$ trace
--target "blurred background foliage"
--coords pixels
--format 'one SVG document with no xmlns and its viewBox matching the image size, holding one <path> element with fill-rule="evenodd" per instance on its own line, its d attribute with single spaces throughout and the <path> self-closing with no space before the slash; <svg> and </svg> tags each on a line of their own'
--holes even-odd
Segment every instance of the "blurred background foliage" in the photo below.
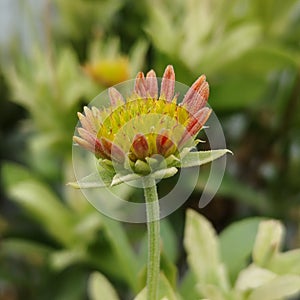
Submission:
<svg viewBox="0 0 300 300">
<path fill-rule="evenodd" d="M 132 299 L 145 285 L 146 232 L 144 225 L 121 224 L 99 214 L 83 197 L 80 192 L 72 190 L 64 185 L 73 178 L 71 161 L 72 137 L 77 120 L 76 112 L 107 87 L 134 77 L 138 70 L 146 71 L 152 68 L 160 75 L 167 64 L 173 64 L 179 81 L 189 85 L 202 73 L 206 73 L 211 89 L 210 104 L 217 114 L 225 132 L 228 147 L 235 155 L 228 158 L 227 170 L 222 184 L 214 200 L 204 209 L 198 210 L 198 200 L 206 181 L 209 168 L 202 168 L 196 189 L 186 204 L 162 222 L 162 268 L 166 277 L 162 276 L 162 288 L 171 300 L 175 297 L 172 289 L 184 299 L 196 299 L 210 295 L 216 299 L 227 299 L 226 293 L 218 296 L 195 289 L 195 281 L 203 276 L 196 270 L 188 271 L 187 262 L 193 270 L 193 244 L 185 236 L 185 250 L 182 245 L 186 210 L 191 207 L 206 216 L 220 235 L 220 250 L 232 284 L 236 281 L 239 272 L 249 261 L 259 222 L 264 218 L 278 218 L 286 225 L 286 237 L 282 244 L 285 250 L 300 248 L 300 0 L 256 0 L 145 0 L 141 1 L 125 0 L 32 0 L 18 1 L 0 0 L 0 140 L 1 193 L 0 198 L 0 299 Z M 299 250 L 265 265 L 255 254 L 251 256 L 256 266 L 239 278 L 236 286 L 247 291 L 243 278 L 263 267 L 277 274 L 299 274 Z M 158 187 L 162 193 L 174 182 L 170 179 Z M 135 191 L 120 190 L 130 199 Z M 251 299 L 263 299 L 260 289 Z M 99 298 L 99 289 L 104 296 Z"/>
</svg>

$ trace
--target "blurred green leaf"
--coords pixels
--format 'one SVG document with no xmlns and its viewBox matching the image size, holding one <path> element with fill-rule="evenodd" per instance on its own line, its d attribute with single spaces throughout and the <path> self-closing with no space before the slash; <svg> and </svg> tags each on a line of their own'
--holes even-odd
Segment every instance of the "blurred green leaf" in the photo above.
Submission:
<svg viewBox="0 0 300 300">
<path fill-rule="evenodd" d="M 255 242 L 253 252 L 253 259 L 254 263 L 261 267 L 268 266 L 270 261 L 272 260 L 275 255 L 279 252 L 284 234 L 284 229 L 282 225 L 279 221 L 271 220 L 263 221 L 259 224 L 258 231 Z"/>
<path fill-rule="evenodd" d="M 187 272 L 184 276 L 179 287 L 179 292 L 183 299 L 196 300 L 200 299 L 199 298 L 199 292 L 198 292 L 196 287 L 197 285 L 197 281 L 195 276 L 192 272 L 188 271 Z"/>
<path fill-rule="evenodd" d="M 117 293 L 111 284 L 102 274 L 98 272 L 93 272 L 90 276 L 88 280 L 88 294 L 91 300 L 103 300 L 101 299 L 118 300 L 119 298 L 117 294 Z"/>
<path fill-rule="evenodd" d="M 273 257 L 272 261 L 270 262 L 269 269 L 278 274 L 288 274 L 286 273 L 300 275 L 300 249 L 295 249 L 283 253 L 279 253 Z"/>
<path fill-rule="evenodd" d="M 158 297 L 159 300 L 178 300 L 178 298 L 175 293 L 167 279 L 163 273 L 161 273 L 160 276 L 159 286 Z M 145 300 L 147 299 L 146 295 L 147 291 L 145 287 L 134 299 L 135 300 Z"/>
<path fill-rule="evenodd" d="M 1 241 L 0 255 L 6 257 L 12 256 L 16 256 L 20 258 L 24 258 L 33 264 L 43 265 L 47 262 L 49 255 L 55 250 L 47 245 L 43 245 L 36 242 L 24 239 L 18 238 L 6 238 Z"/>
<path fill-rule="evenodd" d="M 118 261 L 119 265 L 119 272 L 121 271 L 125 279 L 134 291 L 138 291 L 138 282 L 133 274 L 138 274 L 139 269 L 138 268 L 138 262 L 136 258 L 136 255 L 133 250 L 129 242 L 125 232 L 120 223 L 116 221 L 105 216 L 103 216 L 102 220 L 104 229 L 107 236 L 114 252 L 115 256 Z"/>
<path fill-rule="evenodd" d="M 261 218 L 248 218 L 231 224 L 222 231 L 219 237 L 220 248 L 222 260 L 226 266 L 230 277 L 233 283 L 241 269 L 245 267 L 251 255 L 252 250 L 260 221 L 263 219 Z"/>
<path fill-rule="evenodd" d="M 259 287 L 262 286 L 277 277 L 276 274 L 266 269 L 261 268 L 253 264 L 250 265 L 250 266 L 242 270 L 239 275 L 236 282 L 235 287 L 238 290 L 244 291 L 246 292 L 250 290 L 254 290 Z"/>
<path fill-rule="evenodd" d="M 177 235 L 173 228 L 168 220 L 169 219 L 162 219 L 161 222 L 160 226 L 161 234 L 161 238 L 162 242 L 161 247 L 163 251 L 167 256 L 169 260 L 175 263 L 177 258 L 178 258 L 179 253 L 178 248 L 178 244 Z"/>
<path fill-rule="evenodd" d="M 286 297 L 294 295 L 300 292 L 300 276 L 292 275 L 285 275 L 278 277 L 261 286 L 256 289 L 249 295 L 248 299 L 251 300 L 262 300 L 260 299 L 269 300 L 280 299 Z"/>
<path fill-rule="evenodd" d="M 25 209 L 31 217 L 35 219 L 40 225 L 42 225 L 47 232 L 58 241 L 65 245 L 69 245 L 75 242 L 73 232 L 73 227 L 75 223 L 75 216 L 57 197 L 48 187 L 34 178 L 30 178 L 29 174 L 23 168 L 16 165 L 7 163 L 3 168 L 3 172 L 2 172 L 8 195 Z M 12 174 L 15 174 L 17 181 L 13 182 Z"/>
<path fill-rule="evenodd" d="M 196 276 L 198 282 L 205 287 L 209 285 L 213 285 L 218 287 L 222 290 L 228 289 L 228 284 L 227 279 L 220 261 L 219 245 L 215 231 L 210 224 L 204 217 L 192 210 L 188 210 L 185 229 L 184 242 L 185 248 L 187 252 L 187 258 L 189 266 Z"/>
<path fill-rule="evenodd" d="M 174 165 L 183 168 L 197 166 L 199 166 L 210 162 L 221 157 L 227 153 L 232 153 L 230 150 L 226 149 L 221 149 L 219 150 L 200 151 L 196 152 L 190 152 L 184 156 L 182 160 L 178 162 L 178 165 Z"/>
</svg>

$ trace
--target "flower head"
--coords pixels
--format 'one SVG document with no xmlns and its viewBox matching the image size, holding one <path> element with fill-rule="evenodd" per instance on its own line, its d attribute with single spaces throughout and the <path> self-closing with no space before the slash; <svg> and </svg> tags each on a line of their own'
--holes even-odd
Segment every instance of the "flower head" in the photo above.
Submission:
<svg viewBox="0 0 300 300">
<path fill-rule="evenodd" d="M 211 109 L 206 106 L 209 94 L 209 86 L 204 75 L 200 76 L 190 88 L 185 95 L 182 103 L 178 104 L 175 92 L 175 75 L 173 67 L 169 65 L 165 70 L 159 90 L 157 77 L 153 70 L 149 71 L 146 76 L 141 72 L 136 76 L 133 94 L 126 99 L 114 88 L 109 88 L 110 107 L 103 109 L 84 107 L 84 114 L 78 113 L 81 125 L 78 129 L 78 135 L 73 138 L 76 143 L 95 154 L 101 160 L 107 160 L 119 165 L 132 168 L 136 174 L 151 170 L 151 166 L 144 168 L 159 157 L 170 163 L 175 160 L 180 160 L 183 149 L 189 149 L 194 146 L 194 139 L 209 117 Z M 141 172 L 138 166 L 145 165 Z"/>
</svg>

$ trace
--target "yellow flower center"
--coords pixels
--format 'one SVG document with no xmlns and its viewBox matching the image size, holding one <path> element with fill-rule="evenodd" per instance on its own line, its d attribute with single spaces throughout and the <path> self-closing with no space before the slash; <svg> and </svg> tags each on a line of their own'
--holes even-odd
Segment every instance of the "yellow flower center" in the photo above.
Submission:
<svg viewBox="0 0 300 300">
<path fill-rule="evenodd" d="M 176 98 L 173 102 L 168 102 L 163 99 L 145 98 L 147 99 L 139 98 L 134 100 L 130 100 L 110 112 L 107 110 L 107 116 L 101 125 L 97 135 L 98 138 L 105 137 L 121 148 L 125 153 L 129 153 L 131 160 L 142 159 L 146 157 L 136 157 L 133 147 L 133 142 L 134 138 L 137 134 L 141 134 L 146 138 L 149 148 L 147 155 L 149 157 L 160 152 L 157 148 L 157 137 L 161 136 L 169 141 L 167 142 L 173 146 L 168 145 L 165 155 L 177 154 L 177 146 L 185 131 L 186 126 L 190 119 L 190 114 L 185 108 L 176 104 Z"/>
</svg>

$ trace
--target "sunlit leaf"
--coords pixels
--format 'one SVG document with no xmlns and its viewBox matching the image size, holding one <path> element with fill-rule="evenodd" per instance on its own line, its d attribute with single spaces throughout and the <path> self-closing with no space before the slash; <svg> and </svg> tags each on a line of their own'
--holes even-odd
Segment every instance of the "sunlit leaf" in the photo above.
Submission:
<svg viewBox="0 0 300 300">
<path fill-rule="evenodd" d="M 257 265 L 262 267 L 267 266 L 272 259 L 274 255 L 278 253 L 281 246 L 282 241 L 284 233 L 284 229 L 282 225 L 279 221 L 273 220 L 269 220 L 267 221 L 263 221 L 260 223 L 254 246 L 253 253 L 253 260 Z"/>
<path fill-rule="evenodd" d="M 114 300 L 118 300 L 119 298 L 116 291 L 115 290 L 111 284 L 102 274 L 98 272 L 93 272 L 90 276 L 88 280 L 88 294 L 91 300 L 101 300 L 105 299 Z"/>
</svg>

